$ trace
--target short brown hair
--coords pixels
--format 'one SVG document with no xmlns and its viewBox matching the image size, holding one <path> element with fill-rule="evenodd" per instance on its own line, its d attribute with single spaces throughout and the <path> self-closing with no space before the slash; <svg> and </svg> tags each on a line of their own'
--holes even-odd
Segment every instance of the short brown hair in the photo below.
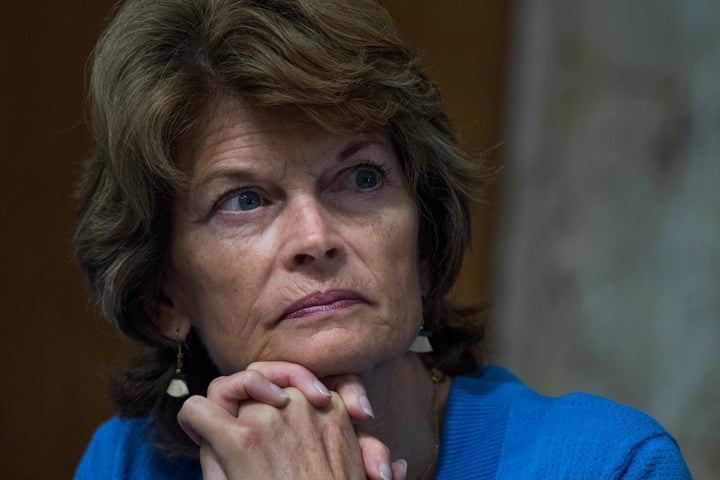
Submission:
<svg viewBox="0 0 720 480">
<path fill-rule="evenodd" d="M 419 251 L 428 268 L 430 290 L 424 300 L 425 324 L 433 333 L 434 352 L 424 360 L 450 374 L 470 373 L 480 366 L 479 348 L 484 336 L 484 319 L 477 309 L 457 309 L 445 299 L 457 276 L 470 236 L 469 200 L 482 192 L 489 177 L 461 151 L 435 85 L 422 70 L 417 57 L 400 38 L 388 14 L 376 0 L 130 0 L 124 3 L 98 42 L 92 61 L 89 98 L 94 150 L 85 164 L 78 188 L 79 222 L 74 239 L 76 256 L 90 288 L 104 315 L 124 334 L 148 347 L 148 353 L 118 375 L 113 383 L 114 396 L 123 415 L 155 415 L 160 443 L 177 452 L 186 440 L 174 424 L 179 404 L 162 395 L 172 372 L 176 342 L 163 336 L 153 321 L 167 258 L 171 228 L 170 212 L 174 198 L 187 181 L 176 162 L 179 143 L 199 133 L 208 107 L 223 97 L 232 96 L 255 108 L 292 107 L 329 132 L 389 132 L 397 152 L 410 190 L 416 199 L 420 214 Z M 203 393 L 216 372 L 198 338 L 191 333 L 187 341 L 186 363 L 193 393 Z"/>
</svg>

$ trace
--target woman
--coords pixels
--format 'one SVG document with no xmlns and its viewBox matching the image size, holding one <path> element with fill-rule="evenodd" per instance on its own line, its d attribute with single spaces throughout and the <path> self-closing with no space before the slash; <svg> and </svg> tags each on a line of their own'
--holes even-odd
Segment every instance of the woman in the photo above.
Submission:
<svg viewBox="0 0 720 480">
<path fill-rule="evenodd" d="M 483 311 L 454 308 L 445 298 L 457 275 L 469 234 L 468 201 L 488 179 L 460 151 L 436 90 L 396 32 L 386 12 L 374 0 L 130 0 L 121 7 L 95 50 L 90 93 L 95 150 L 86 164 L 79 187 L 80 221 L 75 237 L 76 255 L 103 313 L 121 332 L 147 346 L 148 351 L 116 376 L 111 389 L 121 414 L 99 428 L 79 467 L 75 478 L 231 479 L 242 478 L 567 478 L 642 477 L 654 470 L 679 478 L 689 477 L 674 441 L 655 422 L 637 411 L 583 394 L 549 400 L 529 390 L 499 367 L 482 367 Z"/>
</svg>

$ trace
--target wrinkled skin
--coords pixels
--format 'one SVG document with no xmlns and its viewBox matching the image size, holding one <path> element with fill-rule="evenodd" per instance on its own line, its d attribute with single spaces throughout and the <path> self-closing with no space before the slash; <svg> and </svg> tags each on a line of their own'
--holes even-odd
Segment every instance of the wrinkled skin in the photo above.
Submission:
<svg viewBox="0 0 720 480">
<path fill-rule="evenodd" d="M 422 370 L 420 361 L 407 360 L 407 349 L 421 325 L 422 268 L 417 249 L 418 215 L 416 206 L 404 183 L 397 157 L 388 136 L 377 134 L 334 135 L 324 132 L 292 112 L 256 112 L 235 101 L 225 101 L 212 112 L 203 133 L 184 147 L 181 161 L 192 182 L 188 191 L 176 198 L 170 260 L 163 290 L 167 300 L 161 309 L 160 325 L 168 334 L 196 330 L 224 377 L 213 382 L 206 397 L 191 397 L 180 412 L 179 423 L 200 446 L 204 478 L 405 478 L 404 463 L 390 464 L 389 440 L 403 434 L 416 441 L 416 432 L 402 432 L 394 416 L 386 415 L 384 441 L 356 426 L 372 422 L 369 399 L 384 406 L 398 401 L 390 384 L 423 400 L 427 395 L 410 390 L 418 385 L 401 379 L 398 372 Z M 403 400 L 402 411 L 427 416 L 426 404 Z M 319 379 L 332 388 L 329 393 Z"/>
</svg>

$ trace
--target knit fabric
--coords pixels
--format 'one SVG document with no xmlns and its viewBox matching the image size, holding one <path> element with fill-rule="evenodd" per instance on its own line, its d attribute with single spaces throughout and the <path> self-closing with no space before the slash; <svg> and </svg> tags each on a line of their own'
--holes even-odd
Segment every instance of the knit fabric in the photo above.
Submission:
<svg viewBox="0 0 720 480">
<path fill-rule="evenodd" d="M 163 455 L 153 448 L 148 440 L 150 418 L 127 418 L 115 417 L 102 424 L 94 435 L 75 474 L 74 480 L 201 480 L 202 476 L 199 461 L 185 458 L 170 458 Z"/>
<path fill-rule="evenodd" d="M 456 377 L 451 388 L 443 429 L 436 480 L 485 479 L 630 479 L 691 479 L 675 441 L 651 418 L 639 411 L 602 398 L 585 394 L 571 394 L 557 398 L 544 397 L 527 388 L 505 369 L 491 366 L 483 369 L 477 377 Z M 199 480 L 202 476 L 197 460 L 167 458 L 152 448 L 147 439 L 149 418 L 130 419 L 115 417 L 101 426 L 95 434 L 76 472 L 75 480 Z"/>
<path fill-rule="evenodd" d="M 642 412 L 597 396 L 575 393 L 556 398 L 543 396 L 525 387 L 508 371 L 499 367 L 488 367 L 477 377 L 456 377 L 448 400 L 436 480 L 484 479 L 691 479 L 690 474 L 674 440 L 658 423 Z"/>
</svg>

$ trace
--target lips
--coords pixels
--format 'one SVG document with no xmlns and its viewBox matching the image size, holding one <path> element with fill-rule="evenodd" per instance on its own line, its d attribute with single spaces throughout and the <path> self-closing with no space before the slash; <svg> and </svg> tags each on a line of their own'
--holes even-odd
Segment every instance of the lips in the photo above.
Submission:
<svg viewBox="0 0 720 480">
<path fill-rule="evenodd" d="M 305 317 L 343 309 L 359 303 L 366 303 L 366 300 L 356 292 L 348 290 L 330 290 L 323 292 L 315 292 L 308 295 L 291 304 L 281 315 L 280 320 L 292 319 Z"/>
</svg>

